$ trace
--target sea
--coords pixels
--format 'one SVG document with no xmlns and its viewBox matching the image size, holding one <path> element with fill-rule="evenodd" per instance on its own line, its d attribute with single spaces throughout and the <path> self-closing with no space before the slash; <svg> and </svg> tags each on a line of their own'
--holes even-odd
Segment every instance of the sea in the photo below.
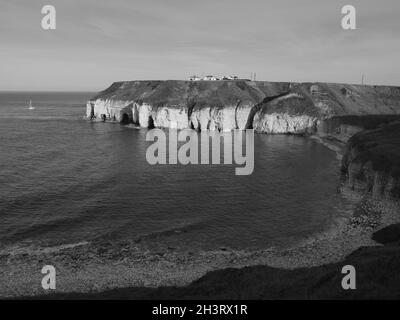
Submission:
<svg viewBox="0 0 400 320">
<path fill-rule="evenodd" d="M 150 165 L 146 160 L 146 150 L 152 142 L 146 141 L 146 129 L 106 122 L 92 122 L 85 119 L 86 101 L 96 93 L 88 92 L 0 92 L 0 248 L 17 248 L 27 246 L 47 247 L 100 241 L 144 240 L 186 250 L 210 250 L 226 247 L 234 249 L 260 249 L 274 247 L 288 247 L 330 229 L 335 222 L 346 214 L 346 203 L 338 191 L 340 166 L 336 154 L 314 140 L 300 136 L 255 134 L 254 143 L 254 172 L 247 176 L 235 176 L 236 165 L 184 165 L 180 164 Z M 35 109 L 28 109 L 30 99 Z"/>
</svg>

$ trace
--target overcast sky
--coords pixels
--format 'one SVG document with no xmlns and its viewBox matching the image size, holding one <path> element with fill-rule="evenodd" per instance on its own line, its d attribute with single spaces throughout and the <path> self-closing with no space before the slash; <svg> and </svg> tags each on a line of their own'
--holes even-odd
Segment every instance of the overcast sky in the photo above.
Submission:
<svg viewBox="0 0 400 320">
<path fill-rule="evenodd" d="M 0 90 L 83 90 L 96 91 L 104 89 L 114 81 L 144 79 L 186 79 L 193 74 L 203 75 L 212 74 L 217 75 L 234 74 L 247 79 L 253 71 L 257 73 L 257 80 L 282 81 L 315 81 L 360 83 L 362 73 L 366 75 L 366 83 L 400 85 L 400 0 L 394 0 L 223 0 L 56 0 L 0 0 Z M 57 30 L 45 31 L 41 28 L 41 7 L 47 4 L 55 5 L 57 15 Z M 341 7 L 347 4 L 353 4 L 357 10 L 357 30 L 343 30 L 341 26 Z"/>
</svg>

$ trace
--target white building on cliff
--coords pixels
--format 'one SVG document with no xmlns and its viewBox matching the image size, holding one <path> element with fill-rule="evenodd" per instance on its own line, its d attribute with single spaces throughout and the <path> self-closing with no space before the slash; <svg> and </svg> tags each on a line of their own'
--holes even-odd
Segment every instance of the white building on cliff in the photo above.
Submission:
<svg viewBox="0 0 400 320">
<path fill-rule="evenodd" d="M 191 81 L 197 81 L 201 80 L 201 78 L 195 75 L 192 76 L 188 79 Z"/>
<path fill-rule="evenodd" d="M 214 81 L 219 80 L 218 78 L 212 75 L 208 75 L 204 77 L 203 78 L 202 80 L 210 81 Z"/>
</svg>

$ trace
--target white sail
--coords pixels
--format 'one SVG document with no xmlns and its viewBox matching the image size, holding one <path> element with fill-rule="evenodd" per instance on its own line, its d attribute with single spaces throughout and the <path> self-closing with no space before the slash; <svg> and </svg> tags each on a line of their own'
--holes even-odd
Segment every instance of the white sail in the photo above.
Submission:
<svg viewBox="0 0 400 320">
<path fill-rule="evenodd" d="M 29 109 L 32 110 L 36 108 L 32 106 L 32 102 L 30 99 L 29 104 Z"/>
</svg>

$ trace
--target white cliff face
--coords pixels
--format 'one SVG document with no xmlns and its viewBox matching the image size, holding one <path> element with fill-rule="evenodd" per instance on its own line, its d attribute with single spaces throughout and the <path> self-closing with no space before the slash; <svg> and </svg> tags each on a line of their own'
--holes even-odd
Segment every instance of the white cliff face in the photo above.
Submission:
<svg viewBox="0 0 400 320">
<path fill-rule="evenodd" d="M 211 118 L 211 107 L 205 107 L 200 109 L 195 107 L 192 111 L 192 113 L 190 119 L 193 129 L 198 130 L 209 130 L 210 126 Z"/>
<path fill-rule="evenodd" d="M 90 101 L 88 101 L 86 105 L 86 116 L 88 119 L 92 119 L 94 116 L 94 103 Z"/>
<path fill-rule="evenodd" d="M 194 107 L 189 120 L 188 113 L 188 109 L 185 107 L 174 106 L 170 107 L 153 107 L 152 105 L 145 103 L 140 104 L 132 101 L 128 101 L 107 99 L 107 100 L 98 99 L 94 101 L 87 102 L 87 117 L 101 120 L 104 114 L 107 120 L 122 122 L 127 116 L 130 122 L 138 124 L 144 128 L 153 127 L 183 129 L 191 127 L 197 130 L 224 131 L 230 131 L 236 129 L 246 129 L 253 106 L 251 105 L 230 105 L 223 107 L 204 106 L 201 108 Z M 272 133 L 312 133 L 317 125 L 317 118 L 305 115 L 293 115 L 279 113 L 263 114 L 260 110 L 254 115 L 253 127 L 257 132 Z"/>
<path fill-rule="evenodd" d="M 268 133 L 281 134 L 285 133 L 298 134 L 311 134 L 315 132 L 318 122 L 318 118 L 305 115 L 295 115 L 276 113 L 268 114 L 264 114 L 257 112 L 254 118 L 253 127 L 257 132 Z"/>
<path fill-rule="evenodd" d="M 154 126 L 157 127 L 168 128 L 181 129 L 188 128 L 188 116 L 187 109 L 183 107 L 177 107 L 162 107 L 152 113 L 154 117 Z"/>
<path fill-rule="evenodd" d="M 132 110 L 132 122 L 135 124 L 139 124 L 139 106 L 135 103 L 133 103 Z"/>
<path fill-rule="evenodd" d="M 236 121 L 237 129 L 244 130 L 247 128 L 247 125 L 251 125 L 252 121 L 252 119 L 250 119 L 254 106 L 250 104 L 241 104 L 237 107 L 236 112 Z"/>
<path fill-rule="evenodd" d="M 131 101 L 114 100 L 110 99 L 106 100 L 99 99 L 95 101 L 89 101 L 87 104 L 86 116 L 90 119 L 95 119 L 102 120 L 102 116 L 105 115 L 107 120 L 122 122 L 128 117 L 129 121 L 139 125 L 144 128 L 148 128 L 150 126 L 181 129 L 188 128 L 188 118 L 187 109 L 183 107 L 166 107 L 156 108 L 149 104 L 145 103 L 138 104 L 138 103 Z"/>
<path fill-rule="evenodd" d="M 98 99 L 95 101 L 89 101 L 87 104 L 87 117 L 95 119 L 101 119 L 104 114 L 108 120 L 120 122 L 124 120 L 124 114 L 131 122 L 133 118 L 132 110 L 133 102 L 131 101 L 118 100 L 108 99 L 106 100 Z"/>
<path fill-rule="evenodd" d="M 144 103 L 144 104 L 139 105 L 135 104 L 134 109 L 135 107 L 138 111 L 138 122 L 140 126 L 144 128 L 148 128 L 150 124 L 151 119 L 153 119 L 152 112 L 152 107 L 149 105 Z"/>
<path fill-rule="evenodd" d="M 223 107 L 211 107 L 194 108 L 189 119 L 187 108 L 177 106 L 156 108 L 149 104 L 145 103 L 138 104 L 132 101 L 114 100 L 110 99 L 106 100 L 98 99 L 99 100 L 87 102 L 87 117 L 101 120 L 103 114 L 109 120 L 121 122 L 127 115 L 128 119 L 144 128 L 153 127 L 182 129 L 192 127 L 197 130 L 224 131 L 230 131 L 236 129 L 246 129 L 252 109 L 252 105 L 230 105 Z M 253 122 L 254 129 L 259 132 L 272 133 L 311 133 L 315 128 L 317 122 L 317 118 L 304 115 L 293 115 L 277 113 L 269 114 L 262 114 L 259 110 L 255 115 Z"/>
<path fill-rule="evenodd" d="M 210 130 L 221 131 L 226 131 L 224 132 L 230 131 L 236 129 L 236 106 L 229 105 L 222 108 L 215 108 L 211 114 L 212 114 L 212 116 L 210 126 Z"/>
<path fill-rule="evenodd" d="M 318 124 L 319 124 L 317 115 L 314 111 L 314 107 L 309 99 L 306 99 L 303 95 L 296 92 L 292 92 L 276 98 L 268 102 L 259 109 L 256 113 L 253 120 L 253 127 L 257 132 L 281 134 L 287 133 L 292 134 L 312 134 L 316 132 Z"/>
<path fill-rule="evenodd" d="M 181 129 L 188 128 L 188 117 L 187 110 L 182 107 L 163 107 L 157 108 L 145 103 L 139 105 L 135 103 L 133 106 L 133 115 L 134 123 L 138 123 L 141 127 L 146 128 L 154 126 L 160 128 L 170 128 Z"/>
<path fill-rule="evenodd" d="M 222 107 L 203 107 L 200 109 L 195 107 L 192 112 L 190 119 L 193 128 L 197 130 L 224 131 L 230 131 L 238 128 L 236 120 L 236 111 L 237 107 L 233 105 L 229 105 Z"/>
</svg>

